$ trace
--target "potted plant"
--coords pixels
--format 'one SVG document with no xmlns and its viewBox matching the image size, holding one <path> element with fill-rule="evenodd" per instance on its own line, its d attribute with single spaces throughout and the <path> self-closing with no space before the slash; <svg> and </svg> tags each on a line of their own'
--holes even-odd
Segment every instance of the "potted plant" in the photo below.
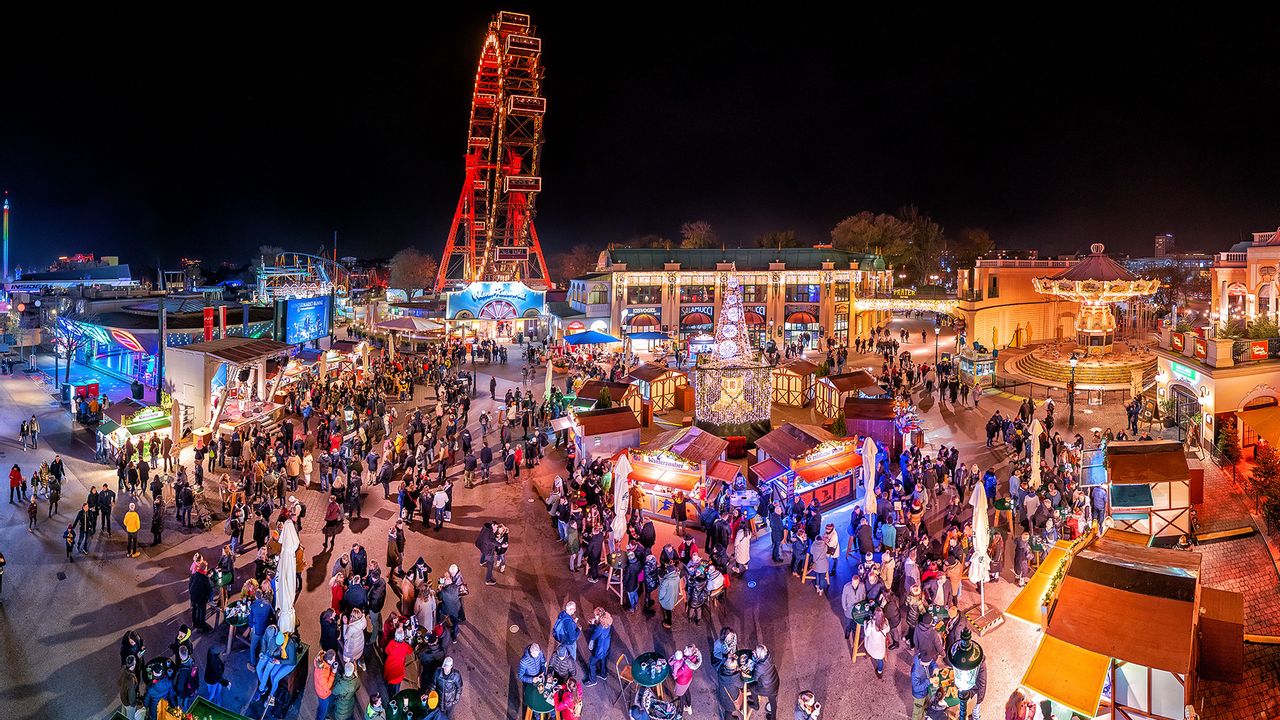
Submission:
<svg viewBox="0 0 1280 720">
<path fill-rule="evenodd" d="M 1177 401 L 1172 397 L 1166 397 L 1159 402 L 1159 408 L 1164 428 L 1172 428 L 1175 424 L 1175 416 L 1177 408 Z"/>
</svg>

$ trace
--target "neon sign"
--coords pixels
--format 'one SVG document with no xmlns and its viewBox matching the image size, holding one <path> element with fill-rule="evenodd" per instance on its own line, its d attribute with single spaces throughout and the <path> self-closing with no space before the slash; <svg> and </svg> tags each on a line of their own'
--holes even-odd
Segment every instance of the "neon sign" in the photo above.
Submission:
<svg viewBox="0 0 1280 720">
<path fill-rule="evenodd" d="M 146 352 L 134 335 L 124 330 L 112 328 L 110 333 L 117 343 L 129 350 L 141 353 Z"/>
<path fill-rule="evenodd" d="M 1175 362 L 1176 363 L 1171 363 L 1171 369 L 1173 374 L 1191 382 L 1195 382 L 1198 378 L 1198 374 L 1195 370 Z"/>
</svg>

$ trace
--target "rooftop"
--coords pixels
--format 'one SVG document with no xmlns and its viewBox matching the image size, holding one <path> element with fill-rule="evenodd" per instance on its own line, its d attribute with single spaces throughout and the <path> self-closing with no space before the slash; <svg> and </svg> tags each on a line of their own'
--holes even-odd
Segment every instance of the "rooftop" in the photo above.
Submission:
<svg viewBox="0 0 1280 720">
<path fill-rule="evenodd" d="M 1105 247 L 1100 243 L 1096 243 L 1091 246 L 1091 254 L 1069 268 L 1052 277 L 1056 280 L 1083 281 L 1130 281 L 1140 278 L 1116 261 L 1103 254 Z"/>
<path fill-rule="evenodd" d="M 767 248 L 712 248 L 696 249 L 674 248 L 668 250 L 660 248 L 616 248 L 605 251 L 611 264 L 625 264 L 628 271 L 646 271 L 663 270 L 666 263 L 679 263 L 682 270 L 715 270 L 718 263 L 734 263 L 737 270 L 768 270 L 771 263 L 785 263 L 788 270 L 821 270 L 824 262 L 834 263 L 837 268 L 847 269 L 851 264 L 860 270 L 882 270 L 886 267 L 882 257 L 823 247 L 777 249 Z"/>
<path fill-rule="evenodd" d="M 269 339 L 255 339 L 239 337 L 225 337 L 213 341 L 193 344 L 169 349 L 173 351 L 201 353 L 232 363 L 242 364 L 281 354 L 293 347 L 289 344 Z"/>
</svg>

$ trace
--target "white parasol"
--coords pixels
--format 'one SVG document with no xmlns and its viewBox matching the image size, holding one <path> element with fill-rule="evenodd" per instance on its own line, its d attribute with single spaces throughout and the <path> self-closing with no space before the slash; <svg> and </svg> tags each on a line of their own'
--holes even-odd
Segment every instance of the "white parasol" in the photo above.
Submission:
<svg viewBox="0 0 1280 720">
<path fill-rule="evenodd" d="M 873 517 L 877 511 L 877 506 L 875 493 L 877 457 L 878 448 L 873 439 L 868 436 L 865 441 L 862 450 L 862 458 L 865 484 L 864 507 L 867 517 Z"/>
<path fill-rule="evenodd" d="M 297 572 L 296 553 L 300 545 L 298 534 L 292 520 L 285 520 L 280 537 L 281 550 L 277 567 L 276 596 L 276 610 L 278 618 L 278 627 L 282 633 L 294 633 L 296 628 L 294 605 L 297 594 L 296 577 Z"/>
<path fill-rule="evenodd" d="M 984 483 L 980 481 L 975 484 L 970 501 L 973 507 L 973 553 L 969 570 L 969 579 L 979 587 L 982 607 L 982 613 L 986 613 L 984 582 L 988 579 L 990 570 L 990 559 L 988 553 L 990 530 L 988 515 L 988 502 Z"/>
<path fill-rule="evenodd" d="M 1030 436 L 1029 441 L 1032 445 L 1031 468 L 1029 482 L 1031 489 L 1036 490 L 1040 487 L 1041 481 L 1041 445 L 1039 440 L 1040 436 L 1043 431 L 1043 427 L 1039 419 L 1035 418 L 1032 422 L 1029 431 Z"/>
<path fill-rule="evenodd" d="M 628 454 L 624 450 L 613 468 L 613 486 L 615 515 L 612 525 L 612 531 L 615 541 L 620 542 L 626 534 L 627 518 L 629 511 L 629 476 L 631 468 Z"/>
</svg>

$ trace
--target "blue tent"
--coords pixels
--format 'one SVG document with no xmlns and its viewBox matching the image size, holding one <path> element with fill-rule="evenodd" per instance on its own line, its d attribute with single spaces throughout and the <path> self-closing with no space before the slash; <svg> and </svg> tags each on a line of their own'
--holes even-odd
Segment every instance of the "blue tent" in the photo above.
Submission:
<svg viewBox="0 0 1280 720">
<path fill-rule="evenodd" d="M 622 342 L 620 339 L 607 334 L 592 330 L 586 331 L 564 336 L 564 340 L 567 344 L 574 345 L 589 345 L 618 343 Z"/>
<path fill-rule="evenodd" d="M 671 338 L 669 334 L 660 332 L 648 331 L 643 332 L 630 333 L 628 336 L 631 340 L 670 340 Z"/>
</svg>

